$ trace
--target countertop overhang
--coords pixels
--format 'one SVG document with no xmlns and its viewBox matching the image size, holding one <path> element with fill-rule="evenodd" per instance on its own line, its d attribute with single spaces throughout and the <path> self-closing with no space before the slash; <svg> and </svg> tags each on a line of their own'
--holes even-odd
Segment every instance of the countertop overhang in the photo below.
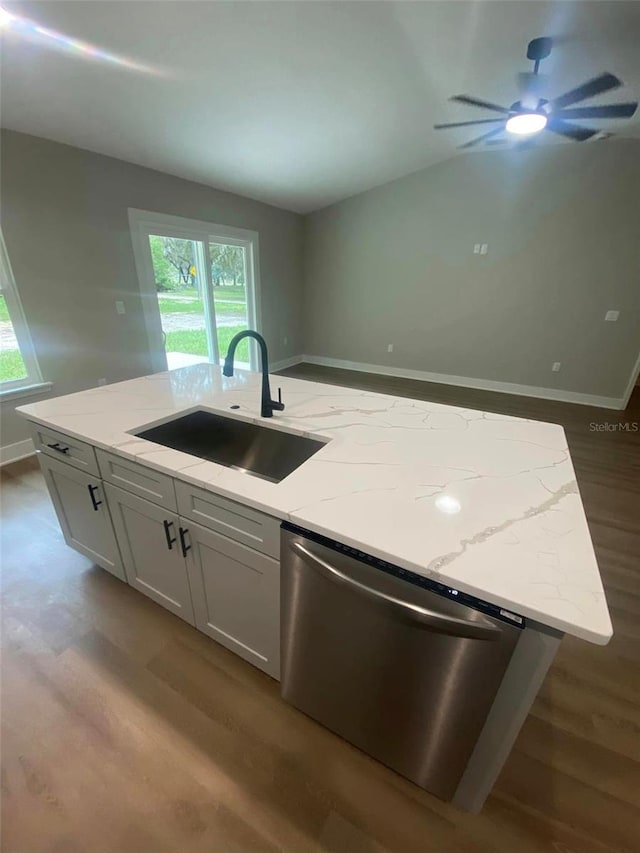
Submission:
<svg viewBox="0 0 640 853">
<path fill-rule="evenodd" d="M 217 365 L 201 364 L 18 407 L 24 417 L 306 528 L 585 640 L 604 645 L 612 635 L 611 621 L 564 430 L 558 425 L 278 376 L 270 378 L 273 386 L 281 388 L 286 409 L 269 420 L 259 417 L 261 374 L 237 370 L 235 377 L 225 378 Z M 197 407 L 328 441 L 326 445 L 293 473 L 277 484 L 136 437 L 131 433 Z"/>
</svg>

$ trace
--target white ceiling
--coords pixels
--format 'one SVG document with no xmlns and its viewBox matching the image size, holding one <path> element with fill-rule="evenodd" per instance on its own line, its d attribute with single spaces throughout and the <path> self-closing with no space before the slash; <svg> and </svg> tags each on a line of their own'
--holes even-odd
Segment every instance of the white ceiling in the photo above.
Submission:
<svg viewBox="0 0 640 853">
<path fill-rule="evenodd" d="M 605 70 L 617 74 L 628 86 L 595 101 L 612 102 L 640 97 L 640 2 L 545 2 L 541 0 L 406 2 L 101 2 L 1 2 L 9 12 L 149 67 L 132 69 L 53 48 L 54 40 L 45 34 L 28 38 L 14 25 L 3 31 L 1 125 L 96 151 L 305 213 L 455 155 L 460 144 L 473 137 L 474 129 L 433 131 L 432 123 L 488 117 L 482 110 L 446 102 L 450 94 L 467 93 L 509 106 L 517 97 L 515 72 L 531 70 L 525 56 L 527 41 L 542 34 L 559 37 L 551 57 L 543 65 L 551 95 L 558 94 Z M 640 134 L 640 114 L 628 121 L 590 123 L 626 136 Z M 545 134 L 545 145 L 555 141 L 551 134 Z"/>
</svg>

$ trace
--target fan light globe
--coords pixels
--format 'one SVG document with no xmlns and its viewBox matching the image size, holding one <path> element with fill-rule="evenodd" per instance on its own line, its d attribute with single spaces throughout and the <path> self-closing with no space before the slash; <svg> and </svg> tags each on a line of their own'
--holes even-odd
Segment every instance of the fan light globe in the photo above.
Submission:
<svg viewBox="0 0 640 853">
<path fill-rule="evenodd" d="M 536 111 L 535 113 L 521 113 L 510 117 L 507 121 L 505 126 L 507 131 L 514 134 L 523 135 L 535 133 L 544 129 L 547 123 L 547 116 Z"/>
</svg>

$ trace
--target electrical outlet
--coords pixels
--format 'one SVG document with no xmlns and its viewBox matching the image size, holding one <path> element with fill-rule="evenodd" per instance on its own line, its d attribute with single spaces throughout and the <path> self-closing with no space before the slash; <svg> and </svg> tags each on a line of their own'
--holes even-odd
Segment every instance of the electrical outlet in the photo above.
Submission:
<svg viewBox="0 0 640 853">
<path fill-rule="evenodd" d="M 104 378 L 99 378 L 97 381 L 97 385 L 100 386 L 105 386 L 107 383 L 107 379 L 103 377 Z"/>
<path fill-rule="evenodd" d="M 483 243 L 482 245 L 481 243 L 480 254 L 485 256 L 488 252 L 488 245 L 487 243 Z"/>
<path fill-rule="evenodd" d="M 559 372 L 561 368 L 561 362 L 554 362 L 552 366 L 552 372 Z"/>
<path fill-rule="evenodd" d="M 389 343 L 391 344 L 388 344 L 387 349 L 388 353 L 392 353 L 394 349 L 394 347 L 393 343 Z"/>
<path fill-rule="evenodd" d="M 608 310 L 605 315 L 604 320 L 610 322 L 616 322 L 619 318 L 619 310 Z"/>
<path fill-rule="evenodd" d="M 117 314 L 122 315 L 126 314 L 126 310 L 125 305 L 123 301 L 119 300 L 115 301 L 115 306 Z"/>
</svg>

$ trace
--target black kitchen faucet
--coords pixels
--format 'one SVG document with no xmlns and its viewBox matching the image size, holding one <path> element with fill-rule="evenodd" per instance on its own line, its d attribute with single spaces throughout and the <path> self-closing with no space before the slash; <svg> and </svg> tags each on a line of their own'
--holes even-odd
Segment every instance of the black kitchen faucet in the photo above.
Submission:
<svg viewBox="0 0 640 853">
<path fill-rule="evenodd" d="M 230 342 L 223 369 L 223 375 L 230 377 L 234 374 L 234 358 L 237 345 L 244 337 L 251 337 L 257 341 L 261 352 L 262 383 L 261 406 L 261 417 L 272 417 L 274 410 L 282 411 L 285 407 L 281 399 L 281 390 L 278 388 L 278 401 L 272 400 L 269 381 L 267 345 L 263 337 L 254 330 L 244 330 L 235 335 Z"/>
</svg>

